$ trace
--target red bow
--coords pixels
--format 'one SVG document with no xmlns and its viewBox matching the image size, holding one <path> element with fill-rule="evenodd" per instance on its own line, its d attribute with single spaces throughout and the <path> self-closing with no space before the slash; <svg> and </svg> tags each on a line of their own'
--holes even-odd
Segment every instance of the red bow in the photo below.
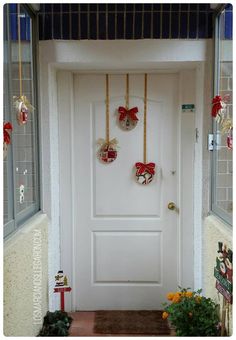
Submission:
<svg viewBox="0 0 236 340">
<path fill-rule="evenodd" d="M 5 123 L 4 124 L 4 129 L 3 127 L 4 137 L 4 141 L 6 144 L 10 144 L 11 140 L 11 138 L 9 132 L 7 130 L 13 131 L 11 130 L 13 130 L 12 124 L 9 122 Z"/>
<path fill-rule="evenodd" d="M 211 113 L 213 117 L 216 117 L 219 113 L 219 112 L 223 107 L 221 101 L 222 103 L 222 99 L 221 96 L 218 95 L 214 97 L 212 101 L 213 106 L 212 107 L 212 113 Z"/>
<path fill-rule="evenodd" d="M 217 103 L 221 101 L 222 101 L 222 97 L 219 95 L 217 95 L 213 98 L 212 103 L 212 104 Z"/>
<path fill-rule="evenodd" d="M 140 175 L 146 171 L 151 174 L 154 175 L 155 173 L 155 163 L 150 163 L 146 164 L 139 162 L 135 164 L 135 166 L 137 169 L 136 175 Z"/>
<path fill-rule="evenodd" d="M 136 107 L 129 109 L 124 108 L 126 107 L 121 107 L 121 105 L 118 109 L 118 111 L 120 114 L 119 119 L 120 121 L 124 120 L 126 116 L 129 116 L 133 121 L 137 121 L 138 120 L 138 116 L 137 118 L 136 114 L 138 112 L 138 108 Z"/>
</svg>

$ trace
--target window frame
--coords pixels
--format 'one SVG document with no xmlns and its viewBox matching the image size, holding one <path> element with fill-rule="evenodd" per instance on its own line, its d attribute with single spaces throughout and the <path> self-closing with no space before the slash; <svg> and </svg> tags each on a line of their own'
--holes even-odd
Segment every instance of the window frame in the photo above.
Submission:
<svg viewBox="0 0 236 340">
<path fill-rule="evenodd" d="M 232 214 L 228 213 L 216 204 L 216 184 L 217 162 L 217 148 L 215 147 L 217 144 L 217 124 L 215 119 L 212 119 L 212 128 L 214 141 L 211 162 L 212 165 L 211 169 L 211 210 L 213 214 L 217 215 L 222 221 L 227 223 L 232 228 Z M 220 18 L 222 13 L 228 4 L 224 4 L 218 9 L 215 15 L 214 22 L 214 55 L 213 86 L 213 97 L 219 94 L 220 86 L 220 63 L 219 59 L 220 53 Z"/>
<path fill-rule="evenodd" d="M 33 184 L 35 189 L 35 201 L 21 212 L 17 212 L 16 205 L 17 200 L 16 193 L 16 173 L 14 170 L 16 167 L 16 160 L 14 148 L 14 131 L 12 135 L 12 143 L 8 150 L 7 162 L 8 200 L 8 211 L 13 211 L 8 222 L 4 224 L 4 239 L 8 238 L 23 226 L 24 223 L 34 215 L 40 211 L 40 199 L 41 195 L 40 188 L 40 164 L 39 129 L 38 114 L 34 114 L 33 127 L 33 135 L 34 155 L 33 159 L 35 171 Z M 33 102 L 38 113 L 39 112 L 38 105 L 38 90 L 37 67 L 37 55 L 38 31 L 37 24 L 38 22 L 36 12 L 34 12 L 30 6 L 26 4 L 20 4 L 22 9 L 30 16 L 31 21 L 31 37 L 30 41 L 31 55 L 31 77 L 32 75 L 31 87 Z M 6 118 L 12 121 L 13 114 L 10 103 L 12 96 L 12 87 L 11 80 L 12 82 L 11 67 L 11 44 L 10 17 L 10 13 L 9 4 L 5 4 L 7 15 L 6 21 L 7 31 L 7 46 L 4 46 L 4 54 L 7 53 L 7 78 L 5 82 L 7 82 L 8 90 L 7 101 L 5 104 L 10 115 Z"/>
</svg>

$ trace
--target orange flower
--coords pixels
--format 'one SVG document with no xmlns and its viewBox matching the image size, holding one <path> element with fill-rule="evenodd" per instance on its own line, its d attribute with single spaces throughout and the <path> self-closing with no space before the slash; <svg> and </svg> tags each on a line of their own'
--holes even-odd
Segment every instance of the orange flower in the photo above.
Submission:
<svg viewBox="0 0 236 340">
<path fill-rule="evenodd" d="M 166 296 L 168 300 L 172 301 L 173 297 L 174 297 L 175 293 L 171 292 L 169 292 Z"/>
<path fill-rule="evenodd" d="M 192 297 L 193 295 L 193 293 L 189 291 L 190 292 L 186 292 L 185 295 L 187 297 Z"/>
<path fill-rule="evenodd" d="M 168 318 L 169 314 L 167 312 L 163 312 L 162 316 L 162 320 L 163 318 L 164 320 Z"/>
<path fill-rule="evenodd" d="M 172 300 L 173 303 L 178 303 L 180 301 L 181 297 L 181 293 L 180 292 L 176 292 Z"/>
</svg>

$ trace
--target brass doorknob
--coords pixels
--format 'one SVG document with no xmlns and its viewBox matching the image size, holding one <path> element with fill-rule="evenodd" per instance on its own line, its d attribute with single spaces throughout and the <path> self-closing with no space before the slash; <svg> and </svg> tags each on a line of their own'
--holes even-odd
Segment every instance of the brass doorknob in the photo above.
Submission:
<svg viewBox="0 0 236 340">
<path fill-rule="evenodd" d="M 174 202 L 169 202 L 168 205 L 168 209 L 171 210 L 178 212 L 179 210 L 176 206 Z"/>
</svg>

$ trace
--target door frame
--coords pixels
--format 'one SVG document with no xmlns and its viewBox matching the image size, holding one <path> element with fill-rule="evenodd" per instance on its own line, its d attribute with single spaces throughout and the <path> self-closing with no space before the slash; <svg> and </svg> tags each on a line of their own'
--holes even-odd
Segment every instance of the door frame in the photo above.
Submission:
<svg viewBox="0 0 236 340">
<path fill-rule="evenodd" d="M 75 283 L 73 275 L 74 261 L 74 246 L 71 247 L 74 233 L 74 229 L 68 232 L 68 220 L 63 224 L 63 217 L 60 210 L 60 190 L 59 179 L 60 159 L 59 155 L 60 145 L 60 132 L 57 102 L 57 80 L 58 70 L 64 70 L 67 83 L 67 89 L 73 90 L 73 70 L 76 66 L 71 61 L 60 63 L 54 53 L 52 60 L 45 60 L 40 53 L 40 87 L 41 91 L 40 112 L 40 121 L 42 148 L 41 160 L 42 188 L 42 208 L 48 215 L 51 222 L 49 228 L 49 310 L 53 310 L 59 308 L 59 299 L 53 294 L 54 276 L 57 270 L 63 267 L 70 279 L 72 290 Z M 201 288 L 202 282 L 202 261 L 201 257 L 202 241 L 202 146 L 203 139 L 202 132 L 202 127 L 204 107 L 204 74 L 205 62 L 202 60 L 191 62 L 191 68 L 195 70 L 195 85 L 196 89 L 195 98 L 195 103 L 196 107 L 194 123 L 198 133 L 198 140 L 194 142 L 194 169 L 199 169 L 192 174 L 193 180 L 192 207 L 193 214 L 192 219 L 193 223 L 191 233 L 191 242 L 181 243 L 181 237 L 186 234 L 189 235 L 189 225 L 183 226 L 179 234 L 179 268 L 181 268 L 180 274 L 178 280 L 180 286 L 185 286 L 187 276 L 186 269 L 189 265 L 189 257 L 185 258 L 181 256 L 185 251 L 186 244 L 193 249 L 192 267 L 193 277 L 193 289 Z M 183 100 L 183 93 L 181 93 L 184 81 L 184 72 L 186 72 L 186 63 L 180 64 L 176 61 L 171 64 L 171 72 L 178 71 L 180 75 L 179 98 L 179 107 Z M 66 310 L 73 311 L 75 304 L 75 297 L 72 293 L 67 299 L 66 306 Z M 180 124 L 178 128 L 181 137 L 185 132 L 186 126 Z M 90 66 L 86 68 L 86 55 L 84 58 L 83 72 L 91 72 Z M 166 69 L 166 64 L 162 67 L 160 61 L 158 67 L 161 73 Z M 145 72 L 151 72 L 156 69 L 152 66 L 145 68 Z M 109 65 L 109 72 L 116 71 L 116 62 L 114 59 L 114 69 Z M 66 260 L 64 255 L 67 250 L 71 248 Z M 108 72 L 108 69 L 102 69 L 98 70 L 103 73 Z M 44 49 L 48 51 L 45 47 L 46 43 L 41 49 L 41 54 Z M 72 181 L 71 186 L 73 191 L 73 176 L 70 176 Z M 134 55 L 130 57 L 135 65 Z M 96 46 L 94 46 L 94 52 L 96 56 Z M 69 91 L 71 96 L 74 91 Z M 70 97 L 70 103 L 74 99 Z M 177 113 L 181 116 L 181 110 Z"/>
</svg>

